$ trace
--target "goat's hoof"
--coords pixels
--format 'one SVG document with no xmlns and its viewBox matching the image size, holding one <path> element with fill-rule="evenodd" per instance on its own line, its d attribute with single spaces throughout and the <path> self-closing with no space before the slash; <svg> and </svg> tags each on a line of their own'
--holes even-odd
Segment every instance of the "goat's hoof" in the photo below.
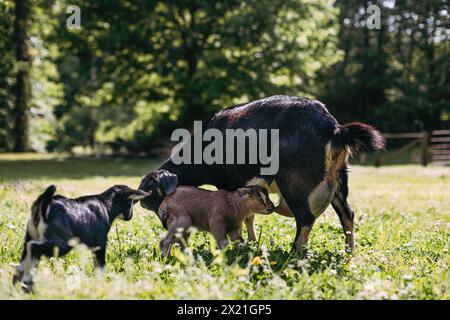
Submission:
<svg viewBox="0 0 450 320">
<path fill-rule="evenodd" d="M 301 246 L 292 248 L 291 252 L 298 256 L 302 258 L 307 256 L 308 252 L 308 247 L 304 245 Z"/>
<path fill-rule="evenodd" d="M 168 249 L 161 249 L 161 256 L 163 259 L 167 257 L 169 252 L 168 253 Z"/>
<path fill-rule="evenodd" d="M 28 294 L 34 292 L 34 282 L 32 281 L 25 281 L 27 282 L 22 282 L 22 288 L 24 292 Z"/>
<path fill-rule="evenodd" d="M 229 243 L 228 240 L 227 242 L 223 242 L 218 244 L 218 248 L 221 250 L 225 250 Z"/>
</svg>

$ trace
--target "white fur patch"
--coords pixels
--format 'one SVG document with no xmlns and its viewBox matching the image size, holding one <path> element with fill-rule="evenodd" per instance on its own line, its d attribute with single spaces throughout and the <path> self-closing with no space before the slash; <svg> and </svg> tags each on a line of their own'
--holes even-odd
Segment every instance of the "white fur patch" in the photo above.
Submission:
<svg viewBox="0 0 450 320">
<path fill-rule="evenodd" d="M 349 154 L 349 149 L 336 150 L 332 148 L 331 142 L 328 142 L 325 147 L 325 176 L 321 182 L 317 185 L 308 197 L 308 204 L 313 215 L 317 217 L 325 211 L 333 198 L 337 189 L 338 183 L 339 172 L 347 162 Z"/>
<path fill-rule="evenodd" d="M 280 204 L 283 197 L 282 196 L 276 181 L 274 181 L 269 185 L 265 179 L 257 177 L 254 177 L 246 183 L 246 186 L 257 185 L 264 187 L 268 190 L 270 200 L 275 204 L 273 205 L 277 206 Z"/>
<path fill-rule="evenodd" d="M 258 193 L 259 191 L 261 197 L 263 200 L 264 205 L 267 206 L 268 202 L 267 203 L 267 198 L 266 196 L 262 191 L 258 190 Z"/>
<path fill-rule="evenodd" d="M 147 197 L 149 195 L 138 195 L 134 194 L 128 197 L 130 198 L 128 199 L 133 200 L 141 200 Z"/>
<path fill-rule="evenodd" d="M 259 185 L 268 188 L 268 184 L 265 179 L 257 177 L 254 177 L 246 183 L 246 186 L 257 185 Z"/>
<path fill-rule="evenodd" d="M 26 245 L 27 249 L 27 254 L 23 262 L 23 270 L 24 274 L 22 280 L 22 282 L 28 282 L 32 281 L 33 277 L 33 272 L 38 262 L 36 259 L 32 259 L 32 245 L 35 244 L 42 244 L 43 242 L 44 241 L 39 241 L 31 240 L 33 241 L 29 241 Z"/>
<path fill-rule="evenodd" d="M 336 185 L 330 182 L 329 178 L 325 178 L 319 183 L 313 191 L 309 194 L 308 199 L 308 204 L 312 214 L 317 218 L 319 216 L 324 212 L 330 203 L 333 198 L 336 189 Z"/>
<path fill-rule="evenodd" d="M 44 237 L 47 226 L 43 220 L 44 219 L 40 218 L 37 226 L 35 226 L 31 218 L 30 221 L 29 219 L 27 226 L 27 231 L 30 236 L 33 240 L 41 240 L 39 241 L 45 240 L 45 237 Z"/>
</svg>

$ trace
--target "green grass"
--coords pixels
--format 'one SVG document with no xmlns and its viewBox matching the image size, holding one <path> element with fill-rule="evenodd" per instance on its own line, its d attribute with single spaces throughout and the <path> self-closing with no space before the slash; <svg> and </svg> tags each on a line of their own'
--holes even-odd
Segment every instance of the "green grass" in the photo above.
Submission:
<svg viewBox="0 0 450 320">
<path fill-rule="evenodd" d="M 295 220 L 276 215 L 258 216 L 256 220 L 259 241 L 240 249 L 231 248 L 222 253 L 215 250 L 210 237 L 203 233 L 196 234 L 191 240 L 190 250 L 185 254 L 176 251 L 168 260 L 160 257 L 158 246 L 164 230 L 154 214 L 136 206 L 134 218 L 129 222 L 118 221 L 111 230 L 107 261 L 107 271 L 103 274 L 94 272 L 90 252 L 79 246 L 65 258 L 42 259 L 38 269 L 35 294 L 27 295 L 11 284 L 15 264 L 19 262 L 26 222 L 29 217 L 31 202 L 50 184 L 57 184 L 59 193 L 72 197 L 100 192 L 117 183 L 137 187 L 142 175 L 156 167 L 160 161 L 150 160 L 73 158 L 35 155 L 0 155 L 0 299 L 260 299 L 450 299 L 449 247 L 450 229 L 450 168 L 410 166 L 394 166 L 377 168 L 352 166 L 350 176 L 350 201 L 356 213 L 356 252 L 352 257 L 344 252 L 344 238 L 336 215 L 330 207 L 317 221 L 311 234 L 308 253 L 301 255 L 289 255 L 290 247 L 295 231 Z"/>
</svg>

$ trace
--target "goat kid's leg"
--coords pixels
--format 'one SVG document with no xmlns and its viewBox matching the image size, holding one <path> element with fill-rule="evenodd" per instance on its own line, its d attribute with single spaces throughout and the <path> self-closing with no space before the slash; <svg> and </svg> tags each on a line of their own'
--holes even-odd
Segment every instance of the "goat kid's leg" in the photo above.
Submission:
<svg viewBox="0 0 450 320">
<path fill-rule="evenodd" d="M 177 232 L 178 226 L 176 229 L 172 228 L 169 228 L 169 230 L 165 237 L 160 241 L 160 248 L 162 256 L 165 257 L 168 253 L 170 249 L 170 248 L 173 244 L 178 243 L 180 246 L 183 250 L 186 244 L 187 246 L 187 242 L 189 237 L 189 235 L 185 228 L 185 230 L 181 232 L 181 239 L 179 235 L 179 232 Z"/>
<path fill-rule="evenodd" d="M 23 275 L 21 280 L 20 280 L 23 285 L 24 292 L 31 292 L 33 288 L 33 274 L 41 256 L 37 248 L 46 242 L 31 240 L 26 243 L 26 253 L 25 257 L 23 261 Z"/>
<path fill-rule="evenodd" d="M 224 238 L 216 239 L 217 244 L 219 249 L 223 249 L 228 246 L 229 242 L 229 241 L 226 237 Z"/>
<path fill-rule="evenodd" d="M 31 239 L 30 235 L 27 232 L 25 237 L 23 247 L 22 254 L 20 262 L 20 264 L 17 268 L 14 276 L 13 277 L 13 284 L 15 284 L 18 282 L 22 281 L 22 280 L 24 273 L 24 263 L 27 253 L 27 243 L 32 240 Z"/>
<path fill-rule="evenodd" d="M 251 241 L 255 241 L 257 240 L 254 228 L 254 221 L 255 215 L 248 216 L 250 217 L 245 218 L 244 223 L 245 223 L 248 235 L 248 240 Z M 240 235 L 241 237 L 242 239 L 242 235 Z M 242 230 L 242 229 L 243 228 L 239 229 Z"/>
<path fill-rule="evenodd" d="M 221 226 L 213 225 L 211 227 L 211 232 L 213 235 L 216 241 L 219 248 L 220 249 L 222 249 L 226 247 L 229 243 L 226 232 Z"/>
<path fill-rule="evenodd" d="M 172 244 L 179 243 L 181 248 L 185 248 L 184 247 L 187 243 L 189 235 L 189 229 L 192 225 L 192 221 L 188 215 L 185 215 L 172 220 L 169 219 L 168 232 L 164 238 L 160 242 L 160 248 L 162 256 L 166 256 Z"/>
<path fill-rule="evenodd" d="M 99 249 L 94 252 L 94 265 L 95 269 L 99 269 L 100 271 L 104 272 L 106 268 L 106 247 L 100 247 Z"/>
<path fill-rule="evenodd" d="M 177 239 L 177 243 L 179 243 L 181 249 L 184 250 L 188 245 L 189 238 L 191 233 L 186 230 L 182 232 L 181 236 L 182 237 Z"/>
<path fill-rule="evenodd" d="M 160 245 L 160 250 L 163 257 L 165 257 L 168 253 L 169 250 L 172 243 L 174 243 L 175 237 L 175 231 L 171 230 L 169 230 L 169 231 L 166 235 L 160 242 L 159 247 Z"/>
<path fill-rule="evenodd" d="M 72 249 L 65 243 L 59 240 L 39 241 L 32 240 L 32 241 L 27 242 L 26 247 L 27 252 L 24 261 L 24 274 L 21 281 L 24 286 L 24 290 L 27 292 L 31 292 L 33 288 L 33 273 L 39 261 L 42 256 L 52 257 L 54 254 L 54 247 L 58 248 L 58 255 L 63 256 Z"/>
<path fill-rule="evenodd" d="M 242 227 L 240 227 L 236 229 L 229 234 L 230 236 L 231 241 L 234 242 L 243 243 L 244 241 L 243 237 L 242 236 Z"/>
</svg>

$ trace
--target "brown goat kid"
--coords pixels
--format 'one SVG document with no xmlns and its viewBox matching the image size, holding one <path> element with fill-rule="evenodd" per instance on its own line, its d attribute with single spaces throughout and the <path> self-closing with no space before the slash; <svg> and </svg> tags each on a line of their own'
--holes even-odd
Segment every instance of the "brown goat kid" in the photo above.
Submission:
<svg viewBox="0 0 450 320">
<path fill-rule="evenodd" d="M 267 190 L 263 187 L 259 186 L 253 186 L 243 187 L 234 192 L 228 192 L 223 190 L 211 191 L 202 189 L 195 187 L 179 186 L 173 193 L 165 197 L 158 210 L 158 215 L 162 221 L 167 221 L 168 234 L 160 241 L 161 254 L 166 255 L 171 245 L 177 242 L 182 246 L 187 243 L 189 235 L 189 229 L 192 225 L 202 231 L 208 231 L 212 233 L 216 241 L 219 248 L 223 248 L 227 246 L 229 242 L 227 236 L 228 234 L 232 241 L 243 241 L 242 236 L 242 223 L 244 219 L 256 213 L 265 214 L 271 214 L 274 210 L 274 205 L 269 198 Z M 181 239 L 177 237 L 177 232 L 181 232 Z"/>
</svg>

